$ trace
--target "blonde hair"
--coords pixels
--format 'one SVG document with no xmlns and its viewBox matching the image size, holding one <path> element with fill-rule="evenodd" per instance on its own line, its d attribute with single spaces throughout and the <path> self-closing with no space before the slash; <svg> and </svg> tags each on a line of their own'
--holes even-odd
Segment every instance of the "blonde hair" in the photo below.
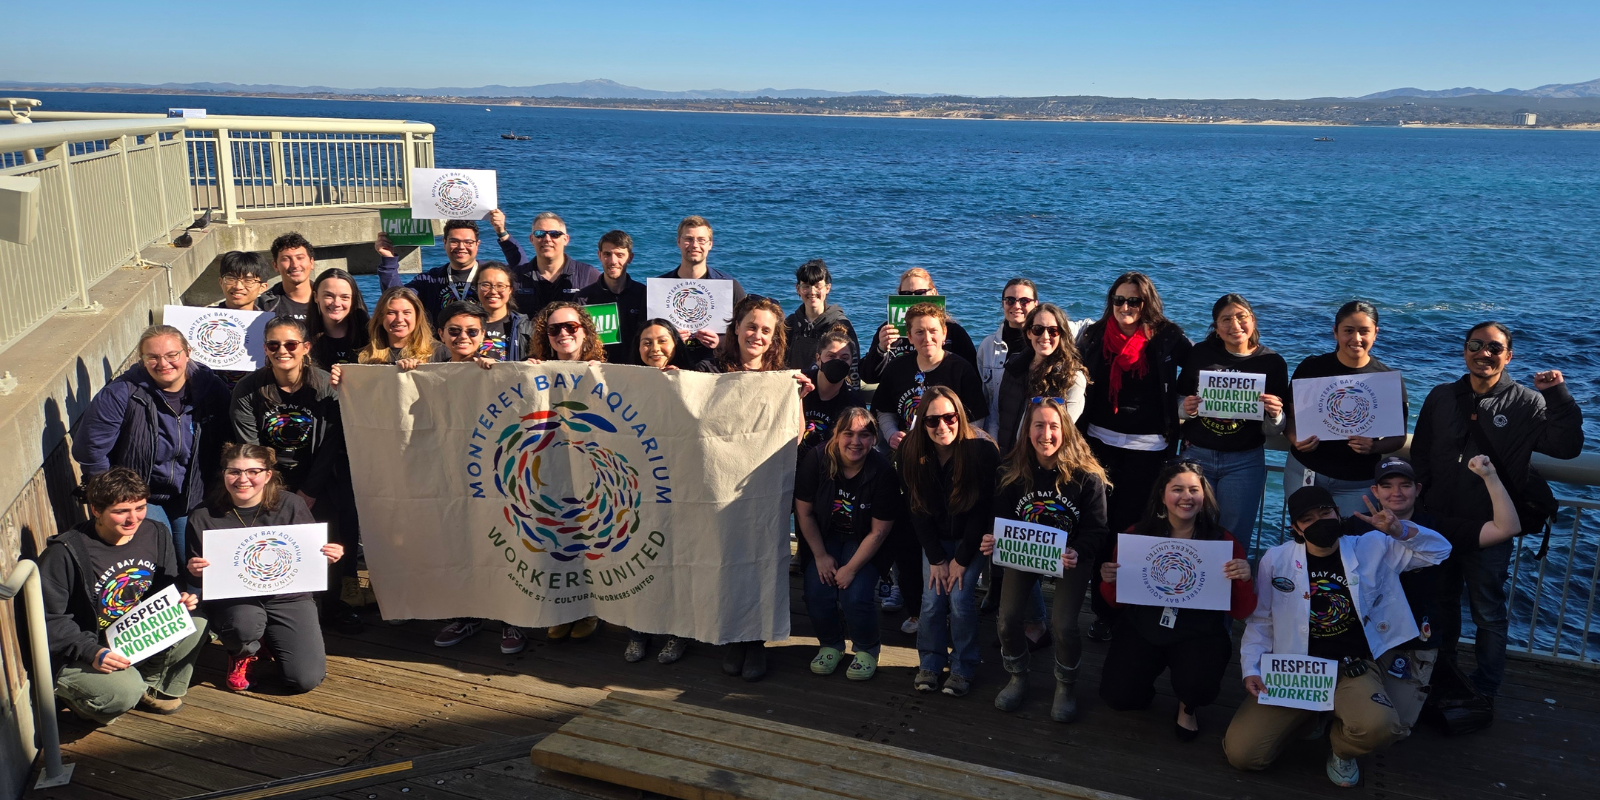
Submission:
<svg viewBox="0 0 1600 800">
<path fill-rule="evenodd" d="M 702 227 L 706 228 L 708 231 L 712 231 L 712 227 L 708 221 L 703 217 L 698 215 L 691 215 L 682 219 L 677 227 L 676 237 L 681 238 L 686 229 Z"/>
<path fill-rule="evenodd" d="M 1018 482 L 1025 493 L 1034 490 L 1032 471 L 1033 465 L 1057 469 L 1056 488 L 1061 491 L 1077 475 L 1095 475 L 1109 488 L 1110 484 L 1106 471 L 1093 454 L 1086 440 L 1073 423 L 1065 407 L 1054 398 L 1044 398 L 1036 403 L 1031 403 L 1023 420 L 1022 430 L 1002 470 L 999 483 L 1001 489 Z M 1061 445 L 1047 463 L 1038 458 L 1028 433 L 1033 417 L 1049 409 L 1056 413 L 1061 424 Z"/>
<path fill-rule="evenodd" d="M 434 352 L 434 337 L 421 300 L 415 291 L 406 287 L 392 287 L 381 295 L 368 322 L 369 342 L 358 355 L 358 364 L 385 364 L 404 358 L 411 358 L 423 361 L 430 360 Z M 388 335 L 383 326 L 383 318 L 390 304 L 397 300 L 409 302 L 415 311 L 416 322 L 412 331 L 402 342 L 399 355 L 392 358 Z"/>
<path fill-rule="evenodd" d="M 918 277 L 927 281 L 932 291 L 937 294 L 937 288 L 930 273 L 926 269 L 919 267 L 914 267 L 906 270 L 901 274 L 897 286 L 903 286 L 907 279 L 913 277 Z"/>
</svg>

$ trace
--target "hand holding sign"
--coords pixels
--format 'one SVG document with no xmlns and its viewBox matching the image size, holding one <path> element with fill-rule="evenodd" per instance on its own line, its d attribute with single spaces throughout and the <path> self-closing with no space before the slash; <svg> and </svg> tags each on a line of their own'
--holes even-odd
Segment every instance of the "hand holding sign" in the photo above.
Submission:
<svg viewBox="0 0 1600 800">
<path fill-rule="evenodd" d="M 1232 543 L 1222 540 L 1196 540 L 1124 534 L 1118 534 L 1118 560 L 1131 572 L 1116 581 L 1116 601 L 1123 604 L 1225 610 L 1231 606 L 1230 588 L 1223 566 L 1233 560 Z"/>
<path fill-rule="evenodd" d="M 1261 675 L 1246 677 L 1245 685 L 1261 704 L 1315 711 L 1331 711 L 1334 707 L 1334 693 L 1338 678 L 1337 661 L 1306 656 L 1266 654 L 1261 657 L 1260 667 Z"/>
<path fill-rule="evenodd" d="M 1341 440 L 1362 438 L 1366 445 L 1362 452 L 1370 452 L 1370 439 L 1405 435 L 1403 384 L 1400 372 L 1389 371 L 1320 378 L 1303 378 L 1292 381 L 1297 434 L 1318 440 Z M 1297 442 L 1296 447 L 1301 448 L 1303 442 Z"/>
<path fill-rule="evenodd" d="M 1064 545 L 1069 537 L 1065 531 L 1035 523 L 999 518 L 995 518 L 993 532 L 985 539 L 992 539 L 994 563 L 999 566 L 1061 578 L 1065 569 L 1075 567 L 1077 563 L 1077 553 Z"/>
<path fill-rule="evenodd" d="M 1227 419 L 1261 420 L 1264 416 L 1264 395 L 1266 374 L 1217 371 L 1201 371 L 1198 376 L 1198 396 L 1185 399 L 1185 411 L 1203 417 Z M 1194 411 L 1190 411 L 1190 400 L 1197 400 Z"/>
<path fill-rule="evenodd" d="M 178 592 L 176 586 L 169 585 L 160 592 L 149 596 L 109 625 L 106 630 L 106 639 L 109 649 L 125 658 L 127 664 L 135 664 L 169 647 L 195 632 L 196 628 L 188 612 L 195 607 L 197 600 L 192 594 Z"/>
</svg>

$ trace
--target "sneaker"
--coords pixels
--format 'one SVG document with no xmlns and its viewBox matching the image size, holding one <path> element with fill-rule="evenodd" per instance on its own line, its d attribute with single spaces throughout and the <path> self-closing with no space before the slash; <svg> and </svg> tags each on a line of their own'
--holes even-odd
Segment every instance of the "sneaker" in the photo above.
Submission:
<svg viewBox="0 0 1600 800">
<path fill-rule="evenodd" d="M 433 643 L 438 647 L 453 647 L 478 632 L 482 628 L 482 623 L 476 620 L 458 619 L 447 624 L 436 636 Z"/>
<path fill-rule="evenodd" d="M 589 639 L 598 629 L 601 621 L 596 617 L 586 617 L 572 624 L 570 632 L 570 640 L 575 642 Z"/>
<path fill-rule="evenodd" d="M 918 634 L 919 629 L 919 618 L 913 616 L 904 621 L 900 627 L 901 632 L 910 635 Z"/>
<path fill-rule="evenodd" d="M 1097 617 L 1088 630 L 1086 635 L 1090 640 L 1102 642 L 1109 642 L 1112 638 L 1112 631 L 1109 622 Z"/>
<path fill-rule="evenodd" d="M 962 697 L 969 693 L 971 686 L 970 679 L 952 672 L 941 690 L 944 694 L 955 697 Z"/>
<path fill-rule="evenodd" d="M 152 713 L 164 715 L 173 714 L 180 710 L 183 704 L 182 698 L 165 696 L 153 689 L 147 689 L 139 701 L 139 706 Z"/>
<path fill-rule="evenodd" d="M 573 629 L 573 623 L 566 623 L 547 628 L 547 639 L 553 641 L 558 641 L 566 639 Z"/>
<path fill-rule="evenodd" d="M 904 605 L 903 596 L 899 587 L 891 583 L 879 582 L 878 591 L 881 607 L 884 612 L 894 612 L 902 610 Z"/>
<path fill-rule="evenodd" d="M 663 646 L 657 657 L 658 662 L 662 664 L 671 664 L 681 659 L 686 653 L 691 640 L 678 637 L 671 637 Z"/>
<path fill-rule="evenodd" d="M 1360 769 L 1357 761 L 1353 759 L 1348 760 L 1340 758 L 1331 752 L 1326 767 L 1326 772 L 1330 780 L 1336 785 L 1346 788 L 1354 787 L 1358 784 L 1360 777 Z"/>
<path fill-rule="evenodd" d="M 502 636 L 500 644 L 500 652 L 508 655 L 522 652 L 526 645 L 525 635 L 519 627 L 510 625 L 504 625 L 502 631 Z"/>
<path fill-rule="evenodd" d="M 248 676 L 248 671 L 251 664 L 257 660 L 257 656 L 253 654 L 248 655 L 240 654 L 229 654 L 229 660 L 226 678 L 226 687 L 231 691 L 240 692 L 247 691 L 251 685 Z"/>
<path fill-rule="evenodd" d="M 937 691 L 938 689 L 938 674 L 929 670 L 919 669 L 914 678 L 914 687 L 915 691 L 927 693 Z"/>
<path fill-rule="evenodd" d="M 624 658 L 627 663 L 635 663 L 643 660 L 647 652 L 648 642 L 643 640 L 630 640 L 624 652 Z"/>
</svg>

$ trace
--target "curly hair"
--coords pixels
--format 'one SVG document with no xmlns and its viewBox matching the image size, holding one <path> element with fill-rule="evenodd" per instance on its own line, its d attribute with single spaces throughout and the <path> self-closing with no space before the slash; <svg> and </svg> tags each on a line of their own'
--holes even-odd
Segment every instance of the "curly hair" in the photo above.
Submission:
<svg viewBox="0 0 1600 800">
<path fill-rule="evenodd" d="M 1067 391 L 1085 370 L 1069 330 L 1069 318 L 1057 305 L 1042 302 L 1029 311 L 1022 326 L 1025 335 L 1032 339 L 1030 329 L 1041 315 L 1050 314 L 1060 328 L 1055 351 L 1045 358 L 1043 363 L 1029 368 L 1027 384 L 1032 396 L 1045 397 L 1064 397 Z"/>
<path fill-rule="evenodd" d="M 782 308 L 774 300 L 758 295 L 747 295 L 734 309 L 733 318 L 718 348 L 717 361 L 725 372 L 745 371 L 740 351 L 738 328 L 748 315 L 757 311 L 765 311 L 773 315 L 775 323 L 771 341 L 762 358 L 762 363 L 757 371 L 772 371 L 786 368 L 787 335 Z"/>
<path fill-rule="evenodd" d="M 533 338 L 531 343 L 532 357 L 539 360 L 560 360 L 558 356 L 550 345 L 548 334 L 549 320 L 555 311 L 563 309 L 572 309 L 576 312 L 583 331 L 583 341 L 581 349 L 576 360 L 587 361 L 605 361 L 605 353 L 592 319 L 581 304 L 569 301 L 558 301 L 549 304 L 539 311 L 533 322 Z"/>
<path fill-rule="evenodd" d="M 149 493 L 147 485 L 132 469 L 124 467 L 114 467 L 106 471 L 89 478 L 84 482 L 84 494 L 87 503 L 96 514 L 102 513 L 116 505 L 127 502 L 135 502 L 148 499 Z"/>
</svg>

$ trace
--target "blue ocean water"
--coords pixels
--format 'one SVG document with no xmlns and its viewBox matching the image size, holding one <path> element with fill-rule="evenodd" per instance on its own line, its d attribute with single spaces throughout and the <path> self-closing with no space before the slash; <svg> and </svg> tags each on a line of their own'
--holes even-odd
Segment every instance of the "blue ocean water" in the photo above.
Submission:
<svg viewBox="0 0 1600 800">
<path fill-rule="evenodd" d="M 676 264 L 675 223 L 686 214 L 703 214 L 716 228 L 712 263 L 738 276 L 747 288 L 794 306 L 793 269 L 809 258 L 825 258 L 835 276 L 834 296 L 862 330 L 874 329 L 899 273 L 912 265 L 928 268 L 953 312 L 977 338 L 998 325 L 1000 288 L 1010 276 L 1027 276 L 1076 317 L 1098 316 L 1112 278 L 1133 268 L 1153 276 L 1170 315 L 1196 339 L 1204 335 L 1212 302 L 1224 292 L 1240 292 L 1256 306 L 1263 340 L 1291 361 L 1331 350 L 1332 311 L 1351 298 L 1373 301 L 1382 315 L 1375 355 L 1405 374 L 1414 415 L 1429 387 L 1460 376 L 1462 336 L 1474 321 L 1502 319 L 1517 333 L 1513 373 L 1526 384 L 1536 369 L 1561 369 L 1586 412 L 1587 451 L 1600 449 L 1600 338 L 1595 321 L 1600 285 L 1594 277 L 1600 245 L 1600 134 L 1590 132 L 1018 122 L 742 115 L 233 98 L 45 93 L 46 110 L 164 111 L 169 106 L 206 106 L 212 113 L 403 118 L 434 123 L 438 166 L 497 169 L 501 204 L 519 237 L 540 210 L 562 213 L 574 240 L 569 253 L 593 263 L 593 243 L 613 227 L 630 231 L 637 244 L 636 275 L 656 275 Z M 1598 527 L 1591 512 L 1579 542 L 1563 650 L 1581 633 Z M 1567 536 L 1559 531 L 1545 569 L 1554 578 L 1567 571 Z M 1535 645 L 1548 648 L 1556 607 L 1548 606 Z M 1595 490 L 1558 486 L 1564 494 L 1600 500 Z M 1527 592 L 1519 590 L 1524 637 L 1530 608 Z M 429 267 L 445 262 L 441 248 L 423 253 Z M 508 129 L 533 139 L 501 140 Z"/>
</svg>

